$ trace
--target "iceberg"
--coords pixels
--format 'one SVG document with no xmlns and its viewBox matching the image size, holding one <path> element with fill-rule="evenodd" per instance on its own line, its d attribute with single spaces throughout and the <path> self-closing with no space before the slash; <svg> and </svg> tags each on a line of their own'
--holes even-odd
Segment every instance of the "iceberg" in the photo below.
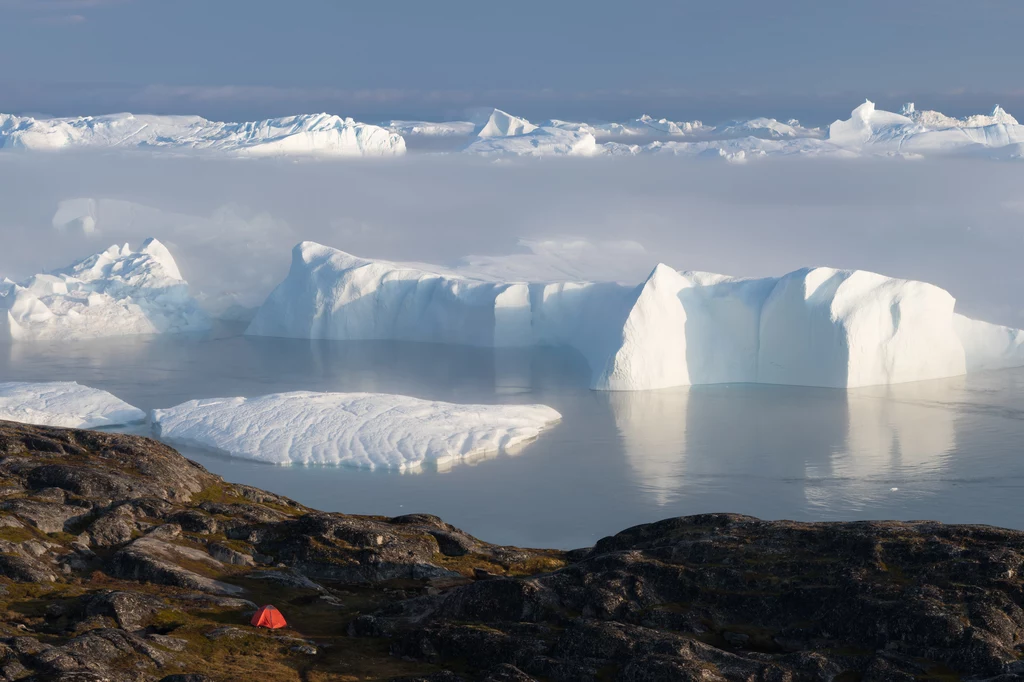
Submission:
<svg viewBox="0 0 1024 682">
<path fill-rule="evenodd" d="M 382 124 L 383 127 L 404 137 L 426 137 L 430 138 L 443 137 L 470 137 L 475 131 L 477 126 L 473 122 L 465 121 L 431 122 L 427 121 L 391 120 Z"/>
<path fill-rule="evenodd" d="M 511 115 L 499 109 L 494 110 L 477 136 L 482 139 L 497 137 L 509 137 L 530 134 L 539 128 L 525 119 Z"/>
<path fill-rule="evenodd" d="M 14 421 L 36 425 L 88 429 L 126 425 L 145 421 L 146 413 L 104 391 L 80 385 L 74 382 L 50 382 L 42 383 L 8 382 L 0 384 L 0 420 Z"/>
<path fill-rule="evenodd" d="M 327 114 L 302 115 L 239 123 L 210 121 L 197 116 L 165 116 L 124 114 L 46 119 L 0 114 L 0 148 L 40 151 L 46 150 L 127 148 L 184 151 L 204 151 L 246 156 L 391 156 L 405 153 L 405 141 L 401 135 L 381 127 Z"/>
<path fill-rule="evenodd" d="M 301 391 L 250 398 L 240 397 L 193 400 L 168 409 L 152 411 L 151 419 L 156 436 L 169 442 L 208 449 L 231 456 L 276 464 L 341 465 L 372 469 L 417 470 L 428 464 L 442 469 L 457 463 L 507 453 L 531 440 L 562 418 L 556 410 L 543 405 L 463 405 L 417 399 L 407 396 L 369 393 L 321 393 Z"/>
<path fill-rule="evenodd" d="M 475 140 L 467 146 L 463 152 L 485 156 L 588 156 L 600 153 L 595 136 L 584 125 L 574 130 L 569 128 L 550 126 L 537 126 L 524 119 L 516 117 L 500 110 L 495 109 Z"/>
<path fill-rule="evenodd" d="M 35 275 L 15 285 L 7 285 L 7 293 L 0 298 L 0 339 L 29 340 L 60 340 L 125 335 L 201 331 L 210 328 L 208 317 L 190 295 L 188 284 L 182 277 L 170 252 L 157 239 L 147 239 L 137 252 L 126 245 L 115 246 L 53 273 Z"/>
<path fill-rule="evenodd" d="M 978 152 L 1021 145 L 1024 141 L 1024 127 L 998 106 L 990 116 L 978 115 L 959 120 L 933 111 L 918 112 L 912 104 L 905 105 L 901 114 L 878 110 L 869 99 L 854 110 L 850 119 L 833 122 L 829 127 L 828 140 L 833 144 L 846 148 L 874 154 L 905 155 L 929 155 Z"/>
<path fill-rule="evenodd" d="M 774 278 L 744 279 L 699 272 L 680 272 L 660 263 L 640 286 L 608 282 L 519 282 L 473 277 L 429 266 L 363 259 L 310 241 L 295 246 L 289 274 L 260 308 L 245 333 L 252 335 L 345 340 L 387 339 L 494 347 L 543 345 L 573 347 L 589 362 L 592 388 L 599 390 L 641 390 L 714 383 L 768 383 L 841 388 L 892 384 L 961 375 L 969 370 L 1024 365 L 1024 333 L 955 315 L 955 298 L 938 286 L 861 271 L 807 268 Z"/>
<path fill-rule="evenodd" d="M 741 163 L 757 157 L 778 156 L 825 156 L 843 158 L 862 156 L 919 156 L 970 154 L 1006 160 L 1024 157 L 1024 126 L 998 105 L 991 113 L 955 118 L 933 111 L 919 111 L 910 103 L 897 113 L 880 110 L 870 100 L 854 109 L 849 119 L 837 120 L 826 129 L 806 127 L 794 119 L 785 122 L 765 117 L 732 121 L 719 126 L 708 126 L 699 121 L 673 121 L 667 118 L 657 119 L 647 115 L 626 122 L 588 123 L 552 119 L 539 125 L 496 109 L 475 140 L 468 145 L 464 152 L 491 156 L 594 155 L 630 156 L 652 154 L 717 158 Z"/>
</svg>

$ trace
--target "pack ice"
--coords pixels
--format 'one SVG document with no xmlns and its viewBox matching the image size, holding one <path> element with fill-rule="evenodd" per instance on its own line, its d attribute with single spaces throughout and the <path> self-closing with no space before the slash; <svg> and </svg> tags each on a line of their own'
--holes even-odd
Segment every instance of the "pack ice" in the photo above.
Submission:
<svg viewBox="0 0 1024 682">
<path fill-rule="evenodd" d="M 302 115 L 239 123 L 211 121 L 197 116 L 161 116 L 124 113 L 105 116 L 43 119 L 0 114 L 0 148 L 47 150 L 91 148 L 138 148 L 186 151 L 206 151 L 248 156 L 387 156 L 405 154 L 405 142 L 401 135 L 381 127 L 327 114 Z"/>
<path fill-rule="evenodd" d="M 428 463 L 442 469 L 456 463 L 509 451 L 537 437 L 540 432 L 560 419 L 559 413 L 544 405 L 463 405 L 417 399 L 407 396 L 369 393 L 321 393 L 300 391 L 250 398 L 238 397 L 195 400 L 164 410 L 154 410 L 151 418 L 156 435 L 169 442 L 205 448 L 232 456 L 278 464 L 334 464 L 373 469 L 416 470 Z"/>
<path fill-rule="evenodd" d="M 600 390 L 641 390 L 695 384 L 743 382 L 832 387 L 850 387 L 897 383 L 960 375 L 970 369 L 1024 365 L 1024 333 L 955 315 L 953 296 L 936 286 L 867 272 L 816 268 L 802 269 L 777 278 L 740 279 L 706 273 L 680 272 L 660 263 L 640 286 L 606 282 L 511 282 L 468 277 L 427 266 L 363 259 L 316 243 L 306 242 L 296 245 L 289 274 L 262 305 L 245 333 L 270 336 L 336 339 L 388 339 L 483 346 L 568 346 L 580 352 L 591 366 L 591 387 Z"/>
<path fill-rule="evenodd" d="M 737 163 L 763 156 L 823 156 L 845 158 L 864 156 L 927 156 L 955 154 L 1009 158 L 1024 158 L 1024 127 L 998 105 L 990 114 L 955 118 L 933 111 L 920 111 L 908 103 L 899 114 L 878 109 L 868 100 L 853 110 L 849 119 L 837 120 L 825 129 L 807 127 L 794 120 L 784 122 L 764 117 L 729 122 L 715 127 L 696 121 L 677 121 L 645 115 L 631 121 L 599 124 L 553 120 L 538 125 L 496 109 L 465 152 L 490 156 L 602 155 L 625 156 L 656 154 L 661 155 L 714 157 Z"/>
<path fill-rule="evenodd" d="M 42 383 L 8 382 L 0 384 L 0 419 L 37 425 L 89 429 L 112 426 L 117 426 L 144 421 L 146 413 L 117 398 L 108 392 L 80 385 L 75 382 L 52 382 Z"/>
<path fill-rule="evenodd" d="M 169 251 L 157 240 L 148 238 L 136 252 L 127 245 L 114 246 L 61 270 L 46 274 L 37 274 L 20 283 L 0 285 L 0 339 L 29 340 L 60 340 L 138 334 L 168 333 L 205 330 L 209 328 L 209 319 L 189 293 L 189 289 Z"/>
</svg>

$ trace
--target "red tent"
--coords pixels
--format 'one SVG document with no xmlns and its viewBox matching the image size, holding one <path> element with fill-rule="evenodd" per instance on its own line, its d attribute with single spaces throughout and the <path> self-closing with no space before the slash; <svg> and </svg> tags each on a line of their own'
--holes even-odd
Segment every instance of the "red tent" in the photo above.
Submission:
<svg viewBox="0 0 1024 682">
<path fill-rule="evenodd" d="M 264 627 L 272 629 L 283 628 L 288 625 L 280 611 L 271 605 L 264 605 L 256 611 L 251 620 L 251 625 L 258 627 Z"/>
</svg>

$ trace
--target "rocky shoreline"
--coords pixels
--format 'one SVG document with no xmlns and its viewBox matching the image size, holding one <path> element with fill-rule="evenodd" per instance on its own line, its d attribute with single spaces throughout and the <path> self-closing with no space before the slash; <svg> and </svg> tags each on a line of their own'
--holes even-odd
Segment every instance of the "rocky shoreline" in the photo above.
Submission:
<svg viewBox="0 0 1024 682">
<path fill-rule="evenodd" d="M 504 547 L 482 542 L 430 515 L 416 514 L 392 518 L 323 513 L 260 489 L 225 482 L 161 443 L 140 437 L 0 422 L 0 680 L 195 682 L 252 679 L 267 681 L 388 680 L 526 682 L 717 680 L 783 681 L 1024 680 L 1024 531 L 922 522 L 794 523 L 723 514 L 683 517 L 630 528 L 589 548 L 567 552 Z M 290 621 L 284 630 L 256 630 L 247 618 L 262 603 L 274 603 Z"/>
</svg>

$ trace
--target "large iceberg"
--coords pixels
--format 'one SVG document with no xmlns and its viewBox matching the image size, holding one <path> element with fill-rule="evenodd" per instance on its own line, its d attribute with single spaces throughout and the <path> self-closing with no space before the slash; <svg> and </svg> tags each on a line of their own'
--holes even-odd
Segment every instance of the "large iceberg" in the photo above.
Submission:
<svg viewBox="0 0 1024 682">
<path fill-rule="evenodd" d="M 524 119 L 516 117 L 500 110 L 495 109 L 475 140 L 465 149 L 466 153 L 488 156 L 501 156 L 505 155 L 520 156 L 590 156 L 598 153 L 599 149 L 594 134 L 584 126 L 574 129 L 552 126 L 537 126 Z"/>
<path fill-rule="evenodd" d="M 978 115 L 959 120 L 933 111 L 918 112 L 913 104 L 906 105 L 900 114 L 878 110 L 871 101 L 866 101 L 852 112 L 851 119 L 836 121 L 829 128 L 828 140 L 831 144 L 872 154 L 923 155 L 978 152 L 1005 147 L 1013 147 L 1024 143 L 1024 127 L 997 105 L 991 115 Z"/>
<path fill-rule="evenodd" d="M 401 135 L 381 127 L 327 114 L 302 115 L 240 123 L 211 121 L 197 116 L 136 115 L 125 113 L 105 116 L 43 119 L 0 114 L 0 148 L 47 150 L 91 148 L 133 148 L 220 152 L 248 156 L 384 156 L 404 154 L 405 142 Z"/>
<path fill-rule="evenodd" d="M 154 410 L 151 417 L 156 435 L 169 442 L 200 447 L 232 456 L 277 464 L 334 464 L 373 469 L 416 470 L 427 464 L 443 469 L 455 463 L 506 453 L 537 437 L 541 431 L 561 419 L 558 411 L 543 405 L 465 405 L 423 400 L 406 396 L 368 393 L 320 393 L 300 391 L 249 398 L 239 397 L 195 400 L 164 410 Z"/>
<path fill-rule="evenodd" d="M 22 340 L 95 338 L 109 336 L 199 331 L 209 329 L 209 319 L 189 293 L 189 289 L 168 249 L 156 239 L 147 239 L 138 251 L 133 251 L 128 245 L 112 247 L 56 272 L 35 275 L 17 284 L 0 285 L 0 339 Z"/>
<path fill-rule="evenodd" d="M 1024 333 L 967 319 L 954 313 L 955 298 L 937 286 L 865 272 L 817 268 L 801 269 L 778 278 L 740 279 L 706 273 L 680 272 L 660 263 L 640 286 L 606 282 L 514 282 L 468 277 L 442 269 L 362 259 L 316 243 L 305 242 L 295 246 L 290 272 L 258 311 L 246 333 L 254 335 L 351 340 L 383 339 L 485 346 L 568 346 L 580 352 L 592 368 L 591 387 L 601 390 L 642 390 L 684 385 L 741 382 L 841 387 L 889 384 L 960 375 L 970 369 L 1024 365 Z"/>
<path fill-rule="evenodd" d="M 9 382 L 0 384 L 0 419 L 37 425 L 89 429 L 124 425 L 146 420 L 146 413 L 117 398 L 108 392 L 80 385 L 74 382 L 50 382 L 42 383 Z"/>
</svg>

